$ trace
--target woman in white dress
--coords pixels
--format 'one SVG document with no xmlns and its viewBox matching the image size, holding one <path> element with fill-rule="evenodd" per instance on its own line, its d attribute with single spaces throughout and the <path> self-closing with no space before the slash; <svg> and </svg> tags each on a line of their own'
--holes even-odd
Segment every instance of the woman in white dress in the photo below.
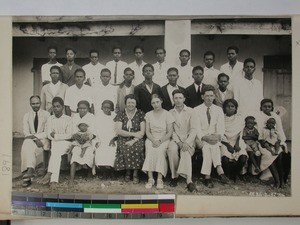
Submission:
<svg viewBox="0 0 300 225">
<path fill-rule="evenodd" d="M 222 166 L 227 177 L 232 178 L 235 182 L 238 174 L 243 174 L 247 171 L 242 168 L 244 167 L 247 161 L 248 156 L 246 150 L 246 144 L 241 138 L 244 125 L 243 117 L 237 114 L 238 104 L 236 100 L 232 99 L 226 99 L 223 104 L 223 108 L 225 116 L 225 131 L 223 140 L 221 141 L 222 145 L 221 148 L 222 162 Z"/>
<path fill-rule="evenodd" d="M 263 99 L 260 104 L 260 108 L 261 112 L 256 115 L 257 124 L 258 132 L 261 133 L 263 129 L 266 125 L 266 121 L 271 118 L 274 118 L 276 122 L 276 128 L 278 132 L 279 138 L 281 142 L 280 145 L 280 149 L 277 155 L 271 154 L 271 152 L 267 150 L 264 146 L 261 146 L 260 150 L 262 154 L 260 169 L 263 171 L 261 178 L 262 179 L 266 178 L 268 170 L 269 169 L 273 177 L 275 182 L 274 186 L 278 188 L 282 187 L 283 183 L 286 178 L 283 178 L 288 174 L 283 173 L 289 173 L 289 171 L 284 171 L 282 160 L 283 154 L 283 150 L 286 154 L 288 151 L 286 143 L 286 137 L 283 128 L 281 119 L 273 110 L 273 101 L 270 99 Z"/>
<path fill-rule="evenodd" d="M 147 189 L 152 188 L 155 182 L 153 176 L 153 172 L 157 172 L 157 189 L 163 189 L 163 176 L 166 176 L 168 166 L 167 165 L 166 153 L 169 142 L 172 135 L 173 129 L 172 125 L 174 121 L 172 114 L 162 108 L 162 100 L 160 96 L 154 93 L 151 98 L 151 103 L 153 110 L 147 113 L 145 117 L 146 123 L 146 132 L 147 138 L 145 143 L 145 147 L 146 155 L 142 170 L 148 174 L 148 181 L 145 186 Z"/>
<path fill-rule="evenodd" d="M 96 145 L 95 164 L 97 167 L 102 166 L 113 168 L 114 166 L 116 154 L 116 145 L 115 141 L 117 140 L 117 135 L 116 135 L 114 118 L 116 116 L 114 112 L 114 105 L 112 101 L 108 100 L 104 100 L 102 103 L 102 112 L 99 112 L 96 118 L 96 125 L 97 135 L 98 141 Z"/>
<path fill-rule="evenodd" d="M 89 113 L 90 107 L 90 105 L 88 101 L 82 100 L 84 101 L 79 101 L 77 105 L 78 109 L 78 113 L 74 114 L 72 118 L 73 134 L 74 136 L 79 131 L 78 126 L 80 123 L 84 123 L 88 125 L 88 131 L 93 134 L 93 138 L 94 140 L 96 136 L 95 125 L 95 118 L 93 114 Z M 92 146 L 87 147 L 84 153 L 82 149 L 80 146 L 76 146 L 72 149 L 71 166 L 71 182 L 74 181 L 77 166 L 79 165 L 83 166 L 85 165 L 89 167 L 90 168 L 92 168 L 94 164 L 94 144 L 92 144 Z"/>
</svg>

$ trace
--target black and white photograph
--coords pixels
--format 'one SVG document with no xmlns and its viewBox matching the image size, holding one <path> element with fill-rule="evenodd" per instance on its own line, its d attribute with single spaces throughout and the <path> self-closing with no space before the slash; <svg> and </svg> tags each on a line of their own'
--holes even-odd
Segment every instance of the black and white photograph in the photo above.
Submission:
<svg viewBox="0 0 300 225">
<path fill-rule="evenodd" d="M 292 26 L 290 17 L 234 17 L 160 16 L 150 17 L 126 16 L 113 18 L 100 16 L 34 17 L 13 17 L 12 79 L 13 83 L 13 139 L 12 144 L 13 164 L 12 191 L 47 193 L 145 194 L 174 193 L 178 195 L 264 197 L 291 197 L 292 120 Z"/>
</svg>

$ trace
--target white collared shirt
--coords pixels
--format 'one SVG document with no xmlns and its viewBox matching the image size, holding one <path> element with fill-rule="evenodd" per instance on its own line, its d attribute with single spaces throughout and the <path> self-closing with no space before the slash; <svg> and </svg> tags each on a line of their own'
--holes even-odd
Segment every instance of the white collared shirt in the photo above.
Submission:
<svg viewBox="0 0 300 225">
<path fill-rule="evenodd" d="M 101 82 L 100 77 L 101 70 L 105 67 L 100 63 L 98 61 L 96 65 L 94 65 L 91 63 L 88 64 L 82 67 L 83 69 L 86 73 L 86 79 L 88 79 L 89 78 L 91 82 L 91 86 L 94 86 L 100 83 Z"/>
<path fill-rule="evenodd" d="M 233 90 L 234 83 L 235 83 L 237 79 L 242 78 L 243 78 L 244 75 L 243 70 L 243 63 L 238 61 L 237 61 L 233 68 L 228 62 L 221 66 L 220 71 L 228 75 L 230 79 L 229 80 L 229 84 L 227 88 L 230 90 Z"/>
<path fill-rule="evenodd" d="M 53 96 L 57 96 L 56 95 L 61 84 L 61 81 L 59 81 L 55 84 L 52 83 L 52 81 L 49 85 L 49 87 L 53 95 Z"/>
<path fill-rule="evenodd" d="M 210 68 L 204 67 L 204 77 L 202 81 L 202 83 L 209 85 L 211 85 L 215 87 L 218 87 L 218 76 L 221 72 L 213 67 Z"/>
<path fill-rule="evenodd" d="M 157 63 L 153 64 L 154 70 L 153 82 L 161 86 L 161 87 L 167 84 L 168 83 L 167 74 L 167 70 L 171 67 L 164 61 L 163 63 L 155 62 Z"/>
<path fill-rule="evenodd" d="M 108 62 L 107 63 L 105 67 L 109 69 L 111 72 L 111 77 L 110 84 L 118 85 L 124 81 L 124 76 L 123 78 L 124 72 L 124 71 L 128 66 L 129 65 L 125 62 L 120 60 L 117 62 L 113 60 Z M 115 78 L 114 77 L 116 65 L 117 63 L 117 76 L 116 78 L 117 80 L 116 84 L 114 82 Z"/>
<path fill-rule="evenodd" d="M 179 65 L 177 68 L 178 69 L 178 73 L 179 77 L 177 83 L 178 85 L 184 88 L 186 88 L 191 85 L 194 81 L 194 80 L 192 76 L 193 75 L 192 72 L 193 67 L 188 64 L 184 66 Z"/>
<path fill-rule="evenodd" d="M 91 87 L 87 85 L 84 84 L 80 89 L 75 84 L 71 86 L 66 90 L 65 101 L 65 105 L 70 107 L 70 109 L 74 112 L 78 111 L 77 110 L 77 105 L 79 101 L 84 100 L 88 101 L 90 103 L 90 107 L 93 103 L 92 97 L 93 95 L 93 91 Z"/>
<path fill-rule="evenodd" d="M 102 103 L 104 100 L 108 100 L 112 101 L 116 106 L 117 100 L 117 92 L 118 86 L 115 86 L 111 84 L 109 84 L 105 86 L 101 83 L 101 84 L 93 88 L 93 98 L 95 113 L 95 115 L 98 115 L 102 110 Z"/>
<path fill-rule="evenodd" d="M 219 91 L 222 101 L 226 100 L 225 99 L 225 97 L 227 93 L 227 89 L 223 92 L 219 89 L 217 90 Z"/>
<path fill-rule="evenodd" d="M 194 86 L 197 94 L 198 90 L 198 88 L 200 85 L 200 93 L 202 88 L 202 83 L 199 85 L 195 84 L 197 83 L 194 83 Z"/>
<path fill-rule="evenodd" d="M 249 80 L 243 77 L 243 78 L 238 79 L 236 80 L 238 85 L 234 85 L 234 89 L 233 90 L 234 94 L 234 98 L 238 103 L 239 104 L 238 111 L 243 115 L 253 115 L 260 111 L 260 102 L 263 98 L 263 88 L 261 82 L 258 80 L 253 78 Z"/>
<path fill-rule="evenodd" d="M 135 61 L 131 63 L 130 62 L 129 66 L 133 71 L 134 69 L 134 73 L 135 79 L 134 77 L 133 84 L 136 85 L 137 85 L 143 82 L 144 81 L 144 77 L 142 71 L 143 67 L 147 64 L 143 61 L 142 61 L 141 65 L 138 65 L 136 61 Z"/>
<path fill-rule="evenodd" d="M 60 67 L 63 65 L 58 62 L 54 63 L 56 64 L 50 64 L 49 62 L 47 63 L 42 65 L 41 70 L 41 72 L 42 82 L 46 81 L 50 81 L 51 83 L 50 69 L 52 66 L 56 66 Z"/>
</svg>

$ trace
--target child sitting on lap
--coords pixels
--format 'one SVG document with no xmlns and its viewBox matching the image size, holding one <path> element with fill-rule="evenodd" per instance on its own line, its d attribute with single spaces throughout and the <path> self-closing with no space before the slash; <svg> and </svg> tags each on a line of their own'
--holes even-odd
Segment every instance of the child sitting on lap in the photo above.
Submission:
<svg viewBox="0 0 300 225">
<path fill-rule="evenodd" d="M 68 153 L 71 153 L 74 147 L 77 146 L 81 148 L 81 152 L 80 156 L 81 158 L 83 157 L 85 153 L 87 148 L 92 146 L 92 144 L 93 134 L 88 131 L 88 127 L 90 127 L 85 123 L 79 123 L 78 126 L 79 131 L 73 135 L 72 140 L 73 138 L 73 141 L 68 151 Z"/>
<path fill-rule="evenodd" d="M 275 129 L 276 122 L 274 118 L 271 118 L 267 120 L 266 125 L 262 130 L 260 137 L 261 142 L 262 146 L 266 148 L 267 150 L 271 152 L 272 155 L 278 155 L 278 153 L 280 149 L 280 141 L 278 132 L 276 128 Z"/>
<path fill-rule="evenodd" d="M 243 134 L 242 139 L 245 141 L 246 145 L 246 150 L 248 154 L 251 161 L 255 168 L 255 172 L 258 173 L 261 171 L 260 169 L 261 153 L 258 146 L 258 140 L 259 134 L 258 130 L 254 127 L 256 124 L 255 119 L 253 116 L 249 116 L 245 118 L 245 126 L 243 130 Z"/>
</svg>

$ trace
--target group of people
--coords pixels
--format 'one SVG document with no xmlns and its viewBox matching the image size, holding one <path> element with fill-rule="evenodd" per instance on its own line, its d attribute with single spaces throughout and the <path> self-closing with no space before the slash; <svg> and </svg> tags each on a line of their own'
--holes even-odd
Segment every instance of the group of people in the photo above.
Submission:
<svg viewBox="0 0 300 225">
<path fill-rule="evenodd" d="M 283 170 L 282 155 L 288 152 L 285 135 L 280 117 L 273 110 L 273 100 L 263 98 L 263 89 L 260 81 L 253 78 L 256 64 L 254 59 L 248 58 L 242 63 L 237 60 L 239 50 L 235 45 L 227 48 L 228 61 L 218 70 L 213 67 L 215 56 L 213 52 L 207 51 L 204 55 L 205 67 L 197 66 L 191 67 L 189 63 L 191 54 L 185 49 L 179 52 L 180 66 L 170 66 L 165 62 L 166 52 L 163 48 L 156 48 L 157 64 L 148 64 L 143 61 L 144 53 L 143 46 L 134 47 L 135 61 L 129 65 L 121 60 L 123 50 L 118 47 L 112 49 L 114 59 L 103 66 L 99 61 L 99 51 L 90 50 L 90 63 L 81 68 L 74 61 L 77 52 L 70 48 L 66 49 L 67 64 L 61 65 L 56 60 L 56 47 L 48 47 L 50 61 L 42 66 L 41 71 L 43 86 L 40 96 L 31 96 L 30 103 L 32 110 L 25 115 L 23 123 L 25 139 L 21 151 L 23 179 L 23 187 L 30 185 L 31 178 L 35 175 L 36 159 L 39 152 L 44 154 L 45 175 L 39 182 L 43 184 L 58 183 L 62 156 L 68 154 L 70 164 L 70 180 L 74 182 L 76 171 L 84 166 L 95 172 L 96 168 L 109 167 L 117 171 L 125 170 L 125 182 L 139 183 L 139 171 L 147 172 L 148 180 L 144 187 L 150 189 L 156 184 L 156 189 L 164 189 L 163 179 L 167 174 L 169 167 L 172 180 L 169 185 L 173 187 L 177 186 L 179 176 L 185 177 L 188 191 L 193 192 L 197 190 L 192 178 L 192 156 L 199 150 L 202 156 L 201 173 L 204 177 L 204 185 L 213 188 L 211 176 L 212 166 L 216 171 L 222 183 L 228 183 L 231 179 L 235 180 L 247 172 L 256 175 L 266 174 L 267 170 L 271 171 L 275 187 L 282 187 L 287 178 L 287 173 Z"/>
</svg>

